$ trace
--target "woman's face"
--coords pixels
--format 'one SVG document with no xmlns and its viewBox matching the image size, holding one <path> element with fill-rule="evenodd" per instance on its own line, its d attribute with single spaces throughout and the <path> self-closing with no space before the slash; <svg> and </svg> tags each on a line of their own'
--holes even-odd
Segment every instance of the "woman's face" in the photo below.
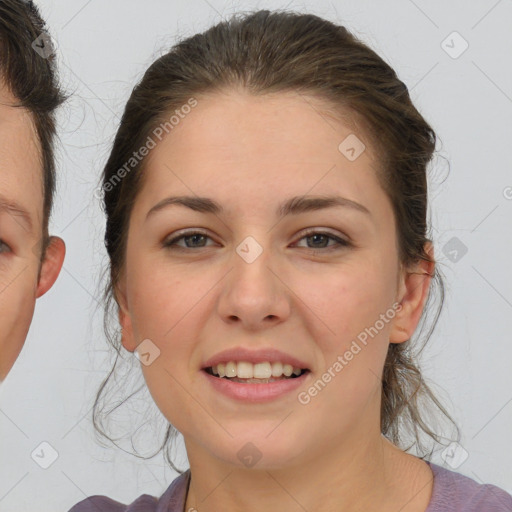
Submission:
<svg viewBox="0 0 512 512">
<path fill-rule="evenodd" d="M 407 281 L 400 276 L 394 218 L 391 203 L 376 179 L 374 158 L 364 134 L 358 132 L 359 143 L 349 126 L 320 113 L 320 104 L 312 98 L 292 93 L 255 97 L 237 91 L 204 97 L 149 154 L 144 183 L 132 210 L 128 234 L 125 267 L 118 289 L 124 347 L 133 351 L 139 344 L 143 372 L 151 394 L 165 417 L 184 435 L 189 460 L 196 456 L 213 458 L 240 466 L 247 463 L 243 456 L 261 457 L 259 467 L 283 467 L 332 450 L 332 446 L 352 446 L 365 438 L 361 433 L 380 435 L 380 395 L 382 371 L 390 339 L 395 342 L 407 340 L 417 324 L 421 307 L 396 307 L 407 291 Z M 249 351 L 274 348 L 304 363 L 309 370 L 292 390 L 267 400 L 245 399 L 221 393 L 203 368 L 206 362 L 221 351 L 241 347 Z M 293 197 L 303 198 L 339 196 L 358 204 L 296 211 L 281 217 L 278 210 Z M 168 201 L 171 196 L 206 197 L 220 205 L 222 213 L 202 212 Z M 405 298 L 424 300 L 424 294 L 418 297 L 412 287 Z M 169 245 L 170 239 L 185 233 L 190 235 Z M 238 390 L 251 384 L 227 383 Z M 305 233 L 309 228 L 320 234 Z"/>
<path fill-rule="evenodd" d="M 18 102 L 5 87 L 0 86 L 0 350 L 0 381 L 5 378 L 22 349 L 32 318 L 36 299 L 50 288 L 59 273 L 64 255 L 64 244 L 61 239 L 53 238 L 43 261 L 41 262 L 42 237 L 43 191 L 42 171 L 38 139 L 30 114 L 24 109 L 11 107 Z"/>
</svg>

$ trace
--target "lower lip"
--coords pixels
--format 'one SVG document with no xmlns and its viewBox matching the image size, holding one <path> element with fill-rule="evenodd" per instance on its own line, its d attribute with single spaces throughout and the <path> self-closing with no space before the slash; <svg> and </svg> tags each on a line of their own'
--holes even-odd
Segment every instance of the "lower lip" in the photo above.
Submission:
<svg viewBox="0 0 512 512">
<path fill-rule="evenodd" d="M 245 383 L 235 382 L 225 378 L 216 377 L 203 370 L 200 372 L 204 374 L 213 387 L 218 391 L 231 398 L 246 402 L 255 403 L 267 402 L 282 396 L 295 390 L 303 384 L 311 372 L 307 371 L 300 376 L 295 378 L 285 379 L 268 383 Z"/>
</svg>

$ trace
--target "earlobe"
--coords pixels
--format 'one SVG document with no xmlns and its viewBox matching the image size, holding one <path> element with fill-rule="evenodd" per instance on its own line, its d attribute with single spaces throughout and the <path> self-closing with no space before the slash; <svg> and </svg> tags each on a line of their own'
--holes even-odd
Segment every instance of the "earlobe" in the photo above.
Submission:
<svg viewBox="0 0 512 512">
<path fill-rule="evenodd" d="M 64 241 L 60 238 L 55 236 L 52 236 L 46 249 L 41 266 L 36 292 L 36 298 L 38 298 L 46 293 L 54 284 L 61 270 L 65 256 L 66 249 Z"/>
<path fill-rule="evenodd" d="M 398 297 L 401 307 L 396 313 L 390 333 L 390 343 L 401 343 L 409 340 L 412 336 L 419 322 L 428 296 L 431 280 L 434 274 L 435 265 L 433 255 L 433 246 L 429 241 L 426 247 L 426 253 L 431 257 L 432 261 L 421 260 L 415 265 L 407 270 L 400 284 Z"/>
</svg>

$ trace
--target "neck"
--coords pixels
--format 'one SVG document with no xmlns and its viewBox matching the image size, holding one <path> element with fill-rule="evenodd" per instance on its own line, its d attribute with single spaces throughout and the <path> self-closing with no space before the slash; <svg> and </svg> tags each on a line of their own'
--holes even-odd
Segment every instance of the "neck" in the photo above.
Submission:
<svg viewBox="0 0 512 512">
<path fill-rule="evenodd" d="M 216 458 L 209 458 L 202 447 L 196 446 L 189 440 L 185 441 L 191 469 L 191 478 L 185 511 L 194 509 L 200 512 L 231 511 L 258 512 L 262 510 L 279 510 L 283 512 L 295 512 L 299 510 L 316 511 L 337 511 L 352 512 L 364 510 L 424 511 L 429 502 L 432 486 L 424 477 L 431 475 L 430 470 L 424 462 L 403 452 L 379 434 L 369 442 L 361 443 L 361 438 L 371 439 L 360 434 L 357 439 L 348 439 L 333 450 L 332 445 L 326 446 L 324 452 L 312 454 L 305 453 L 293 464 L 286 466 L 258 468 L 258 463 L 252 469 L 226 463 Z"/>
</svg>

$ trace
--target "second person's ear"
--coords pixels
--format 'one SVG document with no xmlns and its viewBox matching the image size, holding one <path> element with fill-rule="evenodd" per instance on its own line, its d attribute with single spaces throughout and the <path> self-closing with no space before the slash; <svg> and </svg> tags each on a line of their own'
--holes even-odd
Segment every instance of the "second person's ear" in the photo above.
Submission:
<svg viewBox="0 0 512 512">
<path fill-rule="evenodd" d="M 36 292 L 36 298 L 38 298 L 46 293 L 54 284 L 61 270 L 65 257 L 66 249 L 64 241 L 59 237 L 55 236 L 51 236 L 42 261 L 39 276 Z"/>
</svg>

